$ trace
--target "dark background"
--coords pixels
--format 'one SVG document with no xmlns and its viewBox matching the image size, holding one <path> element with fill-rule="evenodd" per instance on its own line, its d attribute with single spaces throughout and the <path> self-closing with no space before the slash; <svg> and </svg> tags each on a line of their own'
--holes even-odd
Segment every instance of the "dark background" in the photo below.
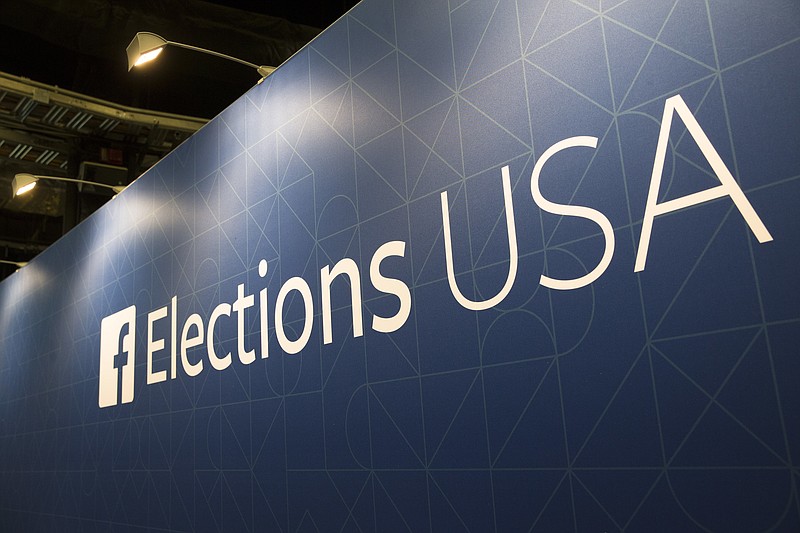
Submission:
<svg viewBox="0 0 800 533">
<path fill-rule="evenodd" d="M 261 1 L 253 0 L 206 2 L 198 0 L 152 0 L 140 2 L 118 2 L 111 0 L 67 0 L 60 2 L 44 0 L 24 0 L 0 6 L 0 71 L 127 105 L 211 119 L 258 80 L 257 75 L 242 65 L 176 48 L 169 48 L 161 59 L 144 69 L 128 72 L 125 48 L 137 31 L 151 31 L 171 40 L 219 51 L 257 64 L 278 65 L 358 2 L 351 0 L 321 2 L 312 0 L 288 1 Z M 196 98 L 188 98 L 177 86 L 190 84 L 201 89 Z"/>
</svg>

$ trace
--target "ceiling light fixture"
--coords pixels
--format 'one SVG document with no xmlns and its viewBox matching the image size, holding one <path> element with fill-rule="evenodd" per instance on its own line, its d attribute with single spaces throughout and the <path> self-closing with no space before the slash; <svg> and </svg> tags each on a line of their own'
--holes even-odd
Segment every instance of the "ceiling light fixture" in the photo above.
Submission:
<svg viewBox="0 0 800 533">
<path fill-rule="evenodd" d="M 28 192 L 36 186 L 38 180 L 33 175 L 24 173 L 15 175 L 12 181 L 13 196 L 17 196 Z"/>
<path fill-rule="evenodd" d="M 113 190 L 116 195 L 126 188 L 126 186 L 117 185 L 117 186 L 101 183 L 77 179 L 53 176 L 34 175 L 29 173 L 17 173 L 12 180 L 12 186 L 13 196 L 18 196 L 28 192 L 35 187 L 39 179 L 69 182 L 90 185 L 97 187 L 101 187 Z"/>
<path fill-rule="evenodd" d="M 240 63 L 256 70 L 261 77 L 261 81 L 275 70 L 275 67 L 262 65 L 258 65 L 224 54 L 214 51 L 194 46 L 167 40 L 156 34 L 149 32 L 138 32 L 134 37 L 126 49 L 128 60 L 129 71 L 133 68 L 155 59 L 167 45 L 171 45 L 212 55 Z"/>
</svg>

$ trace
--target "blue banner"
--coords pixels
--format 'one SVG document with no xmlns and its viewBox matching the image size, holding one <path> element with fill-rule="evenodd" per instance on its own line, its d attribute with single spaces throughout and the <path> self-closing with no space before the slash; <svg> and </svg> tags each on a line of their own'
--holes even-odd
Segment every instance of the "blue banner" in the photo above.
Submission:
<svg viewBox="0 0 800 533">
<path fill-rule="evenodd" d="M 552 0 L 365 0 L 58 243 L 0 285 L 0 529 L 11 531 L 343 531 L 799 531 L 800 523 L 797 459 L 800 455 L 800 285 L 797 274 L 800 245 L 800 155 L 796 130 L 800 120 L 800 7 L 794 0 Z M 201 99 L 203 87 L 174 88 Z"/>
</svg>

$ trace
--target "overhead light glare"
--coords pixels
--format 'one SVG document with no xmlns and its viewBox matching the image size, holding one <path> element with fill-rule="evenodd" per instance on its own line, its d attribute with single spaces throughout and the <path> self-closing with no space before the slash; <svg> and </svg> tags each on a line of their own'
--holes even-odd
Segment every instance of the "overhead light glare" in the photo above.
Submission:
<svg viewBox="0 0 800 533">
<path fill-rule="evenodd" d="M 143 64 L 151 61 L 157 58 L 159 54 L 163 51 L 163 46 L 150 51 L 142 53 L 139 57 L 135 62 L 133 66 L 139 66 Z"/>
<path fill-rule="evenodd" d="M 33 182 L 21 187 L 17 190 L 16 195 L 17 196 L 24 194 L 30 191 L 35 188 L 37 182 Z"/>
</svg>

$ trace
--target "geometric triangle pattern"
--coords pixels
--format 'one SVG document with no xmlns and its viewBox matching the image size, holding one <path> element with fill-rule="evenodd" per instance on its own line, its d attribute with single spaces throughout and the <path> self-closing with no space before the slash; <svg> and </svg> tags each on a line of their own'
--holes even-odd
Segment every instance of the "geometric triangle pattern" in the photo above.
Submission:
<svg viewBox="0 0 800 533">
<path fill-rule="evenodd" d="M 800 216 L 800 151 L 795 138 L 800 116 L 800 9 L 795 2 L 680 0 L 365 0 L 60 241 L 0 285 L 0 523 L 8 531 L 463 531 L 797 531 L 800 526 L 800 297 Z"/>
</svg>

